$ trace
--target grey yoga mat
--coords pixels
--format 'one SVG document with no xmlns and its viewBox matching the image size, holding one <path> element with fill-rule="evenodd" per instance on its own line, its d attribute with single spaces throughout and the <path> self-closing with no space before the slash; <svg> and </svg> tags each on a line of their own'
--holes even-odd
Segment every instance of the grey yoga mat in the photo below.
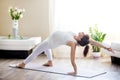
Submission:
<svg viewBox="0 0 120 80">
<path fill-rule="evenodd" d="M 72 67 L 65 66 L 61 66 L 63 65 L 59 66 L 47 67 L 41 65 L 35 64 L 31 64 L 33 63 L 26 65 L 26 67 L 24 68 L 20 68 L 18 69 L 23 69 L 28 70 L 37 71 L 49 73 L 56 74 L 64 75 L 78 77 L 89 78 L 93 78 L 98 76 L 106 74 L 108 72 L 97 70 L 98 71 L 89 69 L 81 68 L 78 70 L 78 74 L 76 75 L 70 75 L 66 73 L 72 71 L 71 68 Z M 16 64 L 10 64 L 9 67 L 16 68 L 15 65 Z"/>
</svg>

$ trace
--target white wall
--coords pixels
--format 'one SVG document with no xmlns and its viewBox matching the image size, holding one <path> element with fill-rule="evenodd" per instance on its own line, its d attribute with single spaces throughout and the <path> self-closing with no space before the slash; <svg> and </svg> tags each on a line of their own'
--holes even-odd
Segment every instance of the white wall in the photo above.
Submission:
<svg viewBox="0 0 120 80">
<path fill-rule="evenodd" d="M 49 0 L 0 0 L 0 35 L 5 35 L 12 34 L 12 22 L 11 18 L 8 14 L 8 8 L 11 6 L 15 7 L 14 6 L 21 8 L 25 8 L 26 11 L 23 18 L 19 20 L 19 35 L 24 36 L 42 36 L 42 39 L 45 39 L 49 34 L 49 2 L 48 4 Z"/>
</svg>

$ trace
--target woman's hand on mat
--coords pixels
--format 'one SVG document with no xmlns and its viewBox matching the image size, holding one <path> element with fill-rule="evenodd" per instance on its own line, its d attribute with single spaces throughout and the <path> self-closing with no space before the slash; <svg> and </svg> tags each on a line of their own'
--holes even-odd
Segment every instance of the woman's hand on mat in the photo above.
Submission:
<svg viewBox="0 0 120 80">
<path fill-rule="evenodd" d="M 74 75 L 74 76 L 78 73 L 74 72 L 68 72 L 69 75 Z"/>
</svg>

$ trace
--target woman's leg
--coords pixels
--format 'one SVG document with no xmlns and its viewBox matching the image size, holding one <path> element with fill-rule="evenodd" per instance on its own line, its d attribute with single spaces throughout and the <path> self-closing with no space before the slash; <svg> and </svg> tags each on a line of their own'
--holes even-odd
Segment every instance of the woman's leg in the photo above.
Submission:
<svg viewBox="0 0 120 80">
<path fill-rule="evenodd" d="M 48 50 L 49 49 L 50 49 L 49 43 L 46 41 L 43 42 L 37 46 L 29 56 L 21 63 L 16 66 L 20 68 L 21 68 L 25 67 L 25 63 L 26 64 L 33 60 L 34 59 L 44 51 Z"/>
<path fill-rule="evenodd" d="M 52 60 L 52 53 L 51 49 L 47 49 L 46 51 L 45 49 L 45 55 L 47 56 L 48 60 Z"/>
<path fill-rule="evenodd" d="M 53 65 L 52 62 L 52 53 L 51 49 L 47 49 L 46 51 L 45 49 L 45 53 L 48 59 L 48 62 L 42 65 L 45 66 L 52 66 Z"/>
<path fill-rule="evenodd" d="M 33 51 L 30 56 L 27 57 L 24 61 L 25 65 L 26 64 L 33 60 L 34 59 L 43 52 L 49 49 L 50 49 L 50 47 L 47 41 L 45 41 L 43 42 L 36 47 Z"/>
</svg>

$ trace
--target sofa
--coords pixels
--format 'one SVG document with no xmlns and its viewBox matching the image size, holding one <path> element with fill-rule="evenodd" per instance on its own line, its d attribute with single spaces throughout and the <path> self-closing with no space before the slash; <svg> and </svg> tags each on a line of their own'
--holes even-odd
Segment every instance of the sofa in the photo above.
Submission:
<svg viewBox="0 0 120 80">
<path fill-rule="evenodd" d="M 120 42 L 118 41 L 114 41 L 110 42 L 104 42 L 103 45 L 107 47 L 111 47 L 113 49 L 114 53 L 111 52 L 107 50 L 103 49 L 102 50 L 103 53 L 106 54 L 110 55 L 111 57 L 111 62 L 114 64 L 120 65 Z"/>
</svg>

